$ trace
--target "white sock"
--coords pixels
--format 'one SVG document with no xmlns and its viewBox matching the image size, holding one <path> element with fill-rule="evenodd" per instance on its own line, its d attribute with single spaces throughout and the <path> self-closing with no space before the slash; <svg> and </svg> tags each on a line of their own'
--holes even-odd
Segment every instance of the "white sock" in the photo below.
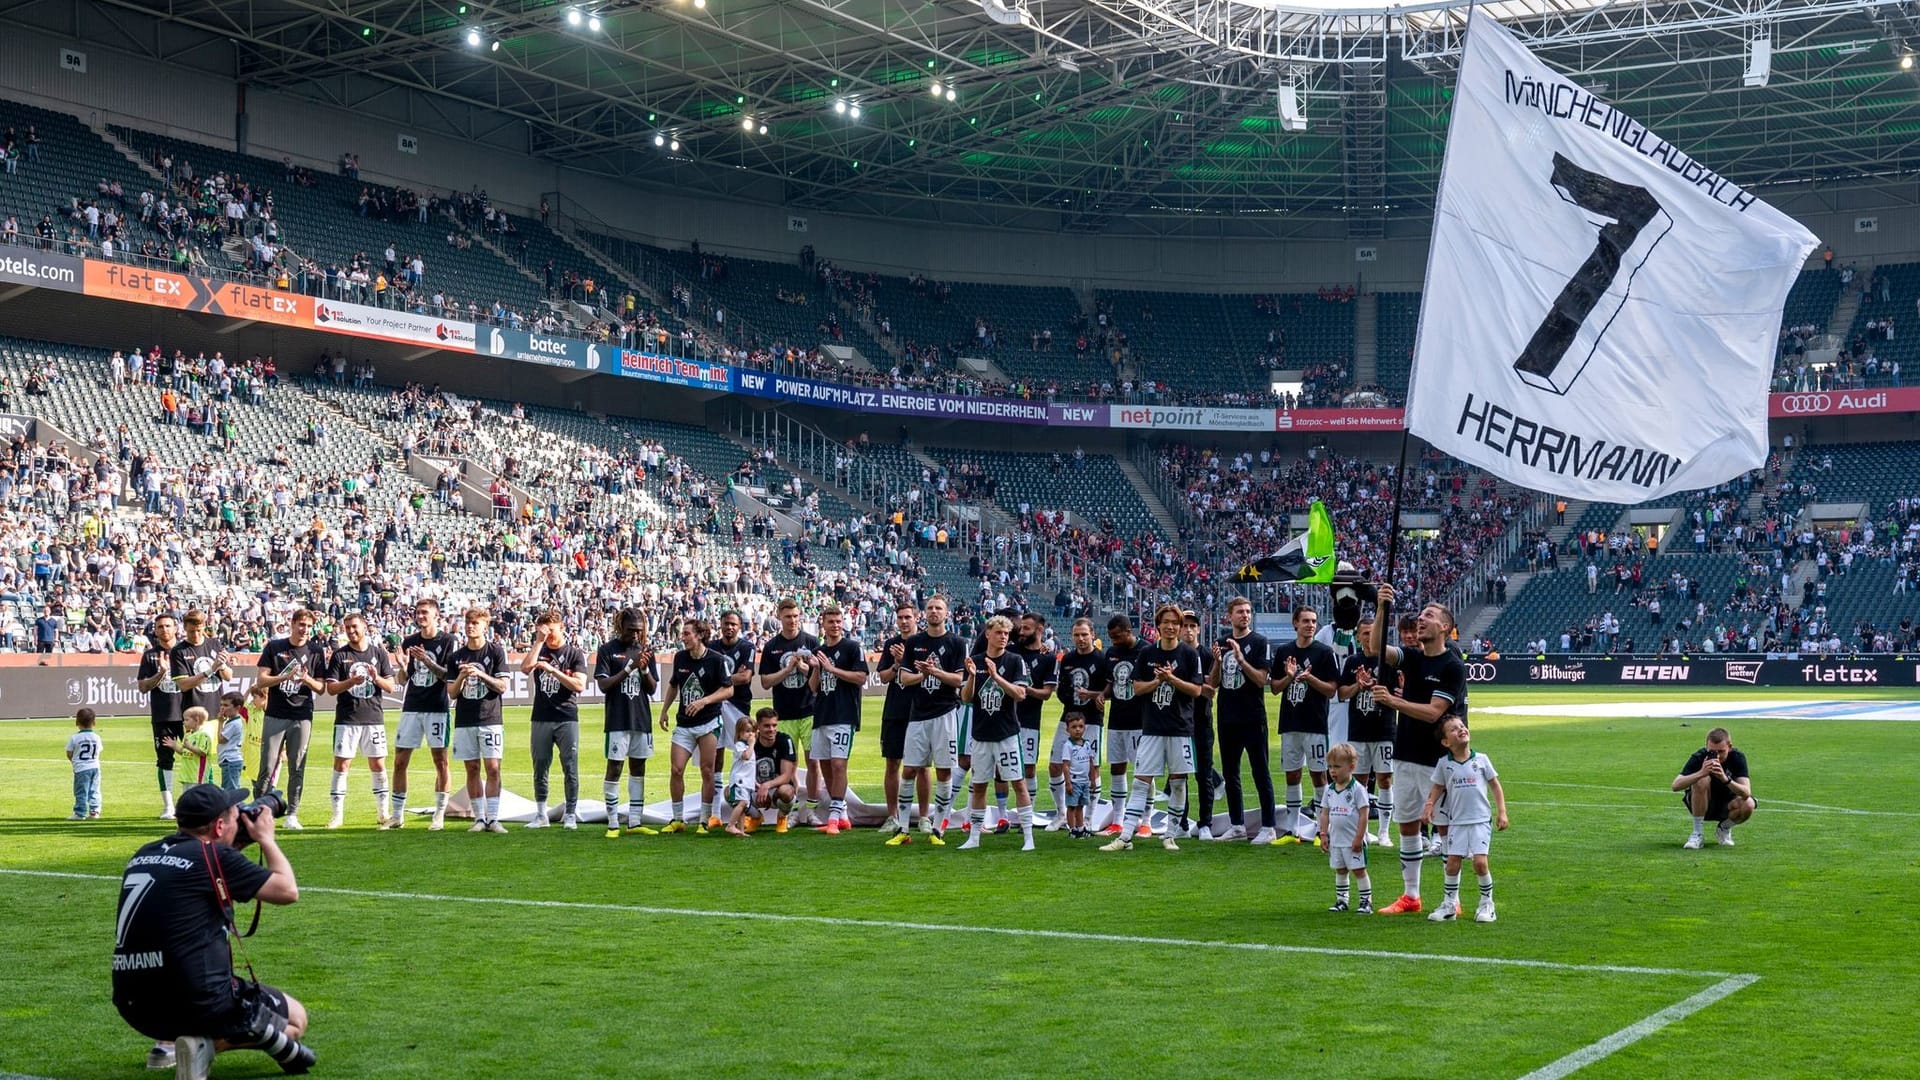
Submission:
<svg viewBox="0 0 1920 1080">
<path fill-rule="evenodd" d="M 845 799 L 829 799 L 829 817 L 833 820 L 847 820 L 846 803 Z"/>
<path fill-rule="evenodd" d="M 1484 904 L 1491 904 L 1493 900 L 1493 879 L 1490 873 L 1476 875 L 1480 891 L 1480 901 Z"/>
<path fill-rule="evenodd" d="M 934 813 L 936 820 L 936 826 L 944 827 L 944 821 L 951 809 L 954 786 L 951 777 L 944 781 L 936 780 L 934 787 Z"/>
<path fill-rule="evenodd" d="M 449 792 L 446 791 L 436 790 L 435 795 L 435 808 L 434 812 L 436 816 L 444 815 L 449 799 Z"/>
<path fill-rule="evenodd" d="M 391 797 L 389 816 L 398 819 L 404 814 L 407 798 L 407 791 L 393 791 Z"/>
<path fill-rule="evenodd" d="M 1187 777 L 1176 777 L 1171 780 L 1169 786 L 1168 807 L 1169 819 L 1185 822 L 1188 806 L 1188 792 L 1189 782 Z"/>
<path fill-rule="evenodd" d="M 1458 896 L 1460 881 L 1460 875 L 1457 871 L 1445 874 L 1443 878 L 1443 904 L 1449 904 L 1458 905 Z"/>
<path fill-rule="evenodd" d="M 644 792 L 645 780 L 643 776 L 634 776 L 630 775 L 628 779 L 628 822 L 630 826 L 638 826 L 642 824 L 643 809 L 645 804 Z"/>
<path fill-rule="evenodd" d="M 1703 816 L 1694 816 L 1692 819 L 1692 836 L 1699 837 L 1703 835 L 1704 825 L 1705 820 Z"/>
<path fill-rule="evenodd" d="M 497 821 L 500 797 L 496 795 L 487 797 L 483 800 L 485 805 L 485 819 L 489 822 Z"/>
<path fill-rule="evenodd" d="M 1293 783 L 1285 785 L 1285 810 L 1286 816 L 1281 823 L 1284 827 L 1282 832 L 1291 832 L 1297 827 L 1301 813 L 1302 788 L 1300 784 Z"/>
<path fill-rule="evenodd" d="M 383 819 L 390 817 L 389 794 L 386 773 L 373 773 L 371 780 L 371 790 L 376 802 L 378 816 Z"/>
<path fill-rule="evenodd" d="M 1016 811 L 1018 823 L 1027 842 L 1031 844 L 1033 833 L 1033 811 L 1031 803 L 1018 806 Z"/>
<path fill-rule="evenodd" d="M 342 811 L 348 787 L 348 774 L 344 772 L 334 772 L 331 776 L 330 792 L 333 809 L 337 812 Z"/>
<path fill-rule="evenodd" d="M 1123 836 L 1131 836 L 1140 822 L 1145 816 L 1152 799 L 1152 786 L 1148 780 L 1136 778 L 1132 781 L 1130 794 L 1127 800 L 1123 823 Z"/>
<path fill-rule="evenodd" d="M 1420 874 L 1425 852 L 1425 844 L 1416 833 L 1411 836 L 1403 835 L 1400 839 L 1400 856 L 1404 895 L 1418 898 L 1420 893 Z"/>
<path fill-rule="evenodd" d="M 1344 904 L 1348 902 L 1350 897 L 1349 874 L 1347 870 L 1335 870 L 1336 899 L 1338 903 Z"/>
<path fill-rule="evenodd" d="M 608 824 L 610 828 L 617 828 L 620 820 L 618 803 L 619 795 L 619 780 L 603 780 L 603 802 L 606 807 Z"/>
<path fill-rule="evenodd" d="M 170 807 L 173 801 L 172 796 L 174 770 L 159 770 L 159 788 L 166 805 Z"/>
<path fill-rule="evenodd" d="M 1066 782 L 1064 777 L 1054 777 L 1049 779 L 1049 792 L 1052 800 L 1052 804 L 1056 811 L 1063 812 L 1066 805 Z"/>
<path fill-rule="evenodd" d="M 548 805 L 544 802 L 536 802 L 535 815 L 535 819 L 544 821 L 548 819 Z"/>
</svg>

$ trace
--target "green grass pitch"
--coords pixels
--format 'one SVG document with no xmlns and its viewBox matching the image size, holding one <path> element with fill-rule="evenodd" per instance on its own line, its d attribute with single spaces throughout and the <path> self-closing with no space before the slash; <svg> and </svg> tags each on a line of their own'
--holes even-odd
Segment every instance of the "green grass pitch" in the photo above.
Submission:
<svg viewBox="0 0 1920 1080">
<path fill-rule="evenodd" d="M 874 833 L 604 839 L 598 828 L 489 835 L 375 832 L 365 766 L 355 766 L 347 829 L 324 832 L 327 722 L 316 724 L 308 832 L 282 836 L 304 892 L 297 907 L 270 910 L 248 951 L 259 973 L 309 1004 L 321 1077 L 934 1077 L 1286 1077 L 1344 1075 L 1384 1078 L 1920 1077 L 1920 937 L 1914 723 L 1764 719 L 1729 722 L 1752 763 L 1761 811 L 1732 849 L 1681 850 L 1688 823 L 1667 785 L 1709 721 L 1479 715 L 1475 743 L 1503 772 L 1514 824 L 1492 847 L 1500 921 L 1492 925 L 1327 914 L 1332 876 L 1317 851 L 1190 842 L 1177 855 L 1149 845 L 1113 856 L 1053 833 L 1024 855 L 1014 835 L 988 838 L 984 851 L 883 847 Z M 105 819 L 70 824 L 65 721 L 0 723 L 0 1077 L 139 1077 L 143 1045 L 109 1004 L 109 950 L 118 871 L 136 845 L 161 835 L 144 719 L 106 721 Z M 879 799 L 878 723 L 871 712 L 852 759 L 854 786 Z M 1609 701 L 1607 694 L 1475 691 L 1475 705 Z M 529 793 L 523 711 L 510 720 L 506 786 Z M 215 1064 L 218 1078 L 278 1075 L 263 1055 L 229 1054 Z M 583 796 L 599 797 L 597 717 L 584 723 Z M 1374 849 L 1380 903 L 1398 892 L 1393 853 Z M 1429 861 L 1422 881 L 1429 906 L 1439 898 L 1441 870 Z M 664 742 L 648 796 L 665 794 Z"/>
</svg>

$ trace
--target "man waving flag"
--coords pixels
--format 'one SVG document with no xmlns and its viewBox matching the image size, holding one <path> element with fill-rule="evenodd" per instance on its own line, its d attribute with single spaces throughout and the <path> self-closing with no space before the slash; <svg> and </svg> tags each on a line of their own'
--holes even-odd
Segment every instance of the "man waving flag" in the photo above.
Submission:
<svg viewBox="0 0 1920 1080">
<path fill-rule="evenodd" d="M 1266 582 L 1325 583 L 1332 582 L 1336 568 L 1334 533 L 1330 517 L 1323 503 L 1316 499 L 1310 505 L 1308 531 L 1296 537 L 1278 551 L 1240 568 L 1234 575 L 1234 580 L 1242 582 Z"/>
<path fill-rule="evenodd" d="M 1538 60 L 1484 9 L 1473 11 L 1455 93 L 1407 410 L 1409 430 L 1444 452 L 1517 483 L 1582 499 L 1631 503 L 1723 482 L 1765 463 L 1767 391 L 1784 298 L 1817 240 L 1800 225 Z"/>
</svg>

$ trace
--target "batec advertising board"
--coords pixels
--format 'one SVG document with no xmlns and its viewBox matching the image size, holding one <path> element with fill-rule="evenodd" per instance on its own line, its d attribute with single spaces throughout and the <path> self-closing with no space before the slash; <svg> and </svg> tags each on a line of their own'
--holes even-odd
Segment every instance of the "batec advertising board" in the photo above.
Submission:
<svg viewBox="0 0 1920 1080">
<path fill-rule="evenodd" d="M 1551 655 L 1543 657 L 1490 660 L 1473 656 L 1466 660 L 1468 681 L 1473 684 L 1540 686 L 1583 686 L 1805 687 L 1920 686 L 1920 657 L 1825 658 L 1791 655 L 1732 657 L 1713 655 L 1690 655 L 1682 657 L 1598 657 Z"/>
<path fill-rule="evenodd" d="M 620 374 L 649 381 L 720 392 L 728 392 L 732 389 L 733 372 L 729 365 L 682 359 L 634 350 L 621 350 L 619 368 Z"/>
<path fill-rule="evenodd" d="M 610 355 L 618 349 L 577 339 L 488 326 L 479 328 L 477 351 L 486 355 L 556 367 L 569 368 L 581 371 L 599 371 L 607 368 Z"/>
</svg>

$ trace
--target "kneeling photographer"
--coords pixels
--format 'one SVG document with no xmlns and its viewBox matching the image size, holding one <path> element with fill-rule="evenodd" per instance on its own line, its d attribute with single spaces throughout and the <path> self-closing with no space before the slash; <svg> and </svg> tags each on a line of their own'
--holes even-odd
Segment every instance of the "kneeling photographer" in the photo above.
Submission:
<svg viewBox="0 0 1920 1080">
<path fill-rule="evenodd" d="M 205 1080 L 216 1052 L 254 1048 L 269 1054 L 289 1073 L 305 1073 L 314 1063 L 313 1052 L 298 1041 L 309 1021 L 301 1003 L 275 988 L 236 975 L 229 934 L 237 935 L 233 905 L 255 900 L 277 905 L 293 904 L 299 896 L 293 869 L 274 838 L 274 817 L 285 806 L 276 792 L 266 793 L 258 803 L 242 807 L 244 793 L 201 783 L 182 792 L 175 809 L 176 833 L 141 847 L 125 867 L 119 901 L 113 961 L 113 1000 L 122 1017 L 141 1034 L 159 1041 L 149 1059 L 149 1067 L 164 1067 L 170 1055 L 177 1063 L 176 1077 Z M 237 849 L 257 841 L 264 865 L 255 864 Z"/>
</svg>

